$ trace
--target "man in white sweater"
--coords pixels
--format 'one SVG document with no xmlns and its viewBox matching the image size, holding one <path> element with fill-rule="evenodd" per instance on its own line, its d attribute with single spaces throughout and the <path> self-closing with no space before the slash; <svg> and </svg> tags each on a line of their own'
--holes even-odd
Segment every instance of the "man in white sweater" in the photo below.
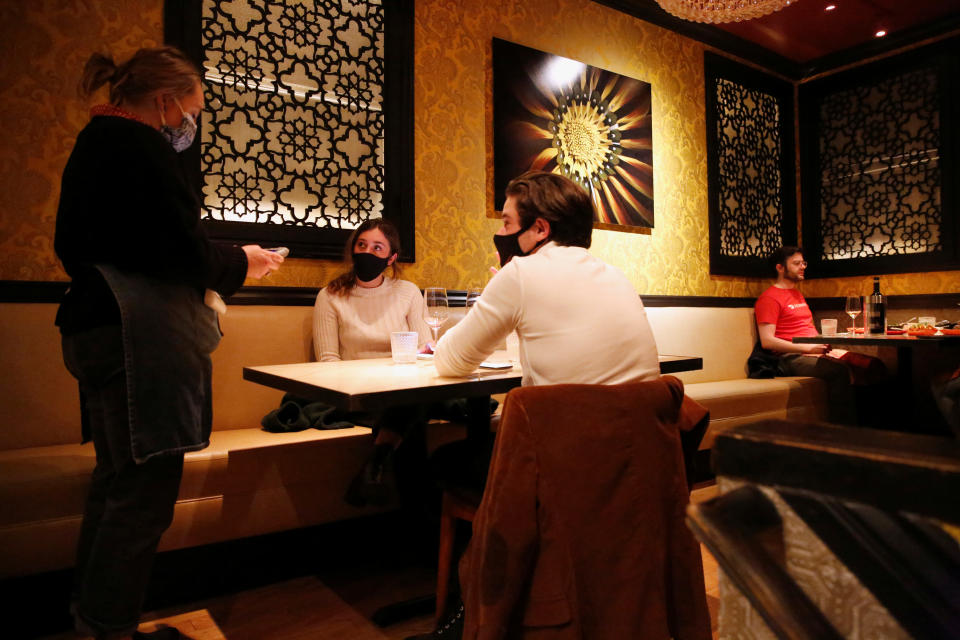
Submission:
<svg viewBox="0 0 960 640">
<path fill-rule="evenodd" d="M 589 195 L 572 181 L 557 174 L 529 172 L 509 182 L 503 213 L 504 225 L 495 239 L 505 265 L 493 278 L 466 317 L 444 335 L 437 344 L 434 361 L 438 374 L 452 376 L 466 376 L 491 354 L 511 331 L 517 330 L 524 385 L 571 383 L 613 384 L 653 379 L 659 376 L 657 349 L 641 300 L 621 271 L 590 255 L 593 212 Z"/>
<path fill-rule="evenodd" d="M 494 238 L 503 265 L 464 319 L 448 331 L 436 344 L 434 362 L 439 375 L 466 376 L 491 354 L 510 332 L 517 331 L 524 386 L 567 383 L 612 384 L 653 379 L 659 376 L 657 347 L 641 300 L 621 271 L 589 255 L 594 211 L 588 194 L 572 181 L 557 174 L 529 171 L 507 184 L 502 228 Z M 482 492 L 493 447 L 493 435 L 483 441 L 463 440 L 439 447 L 431 459 L 432 473 L 441 485 Z M 450 620 L 425 638 L 459 637 L 463 622 L 464 605 L 460 604 L 451 612 Z"/>
</svg>

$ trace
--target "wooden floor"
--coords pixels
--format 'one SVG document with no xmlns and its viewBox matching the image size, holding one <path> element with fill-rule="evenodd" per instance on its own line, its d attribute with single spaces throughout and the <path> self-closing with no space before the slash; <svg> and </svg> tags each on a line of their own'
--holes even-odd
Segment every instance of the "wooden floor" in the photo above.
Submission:
<svg viewBox="0 0 960 640">
<path fill-rule="evenodd" d="M 431 568 L 414 566 L 384 567 L 370 566 L 359 568 L 342 566 L 307 575 L 155 611 L 145 615 L 139 630 L 148 631 L 165 626 L 175 627 L 187 638 L 195 640 L 309 640 L 399 640 L 414 634 L 429 632 L 432 627 L 432 616 L 427 615 L 379 629 L 371 620 L 371 615 L 381 605 L 432 592 L 435 575 Z M 705 582 L 715 639 L 718 602 L 717 565 L 708 551 L 702 549 Z M 698 502 L 713 496 L 715 486 L 694 491 L 693 501 Z M 73 640 L 78 637 L 70 632 L 44 636 L 48 640 Z"/>
</svg>

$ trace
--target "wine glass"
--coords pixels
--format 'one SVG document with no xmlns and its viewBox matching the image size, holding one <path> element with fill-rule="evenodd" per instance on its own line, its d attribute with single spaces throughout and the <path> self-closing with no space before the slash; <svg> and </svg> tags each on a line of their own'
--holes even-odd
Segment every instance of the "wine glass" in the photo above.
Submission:
<svg viewBox="0 0 960 640">
<path fill-rule="evenodd" d="M 855 336 L 855 319 L 862 311 L 862 300 L 861 296 L 851 294 L 846 296 L 845 311 L 851 318 L 852 325 L 849 330 L 851 336 Z"/>
<path fill-rule="evenodd" d="M 439 287 L 427 287 L 424 292 L 425 303 L 424 314 L 424 320 L 430 328 L 433 336 L 434 346 L 438 339 L 438 332 L 440 327 L 447 319 L 449 315 L 449 309 L 447 295 L 445 288 Z"/>
</svg>

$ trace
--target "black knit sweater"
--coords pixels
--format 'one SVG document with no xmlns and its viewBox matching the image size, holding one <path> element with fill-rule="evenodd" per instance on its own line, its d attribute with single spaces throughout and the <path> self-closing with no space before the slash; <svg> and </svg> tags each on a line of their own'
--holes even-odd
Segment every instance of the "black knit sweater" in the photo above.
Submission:
<svg viewBox="0 0 960 640">
<path fill-rule="evenodd" d="M 92 264 L 109 263 L 123 270 L 195 286 L 200 293 L 208 287 L 229 296 L 242 285 L 248 264 L 242 248 L 211 243 L 201 227 L 199 202 L 172 147 L 157 130 L 136 121 L 114 116 L 97 116 L 80 132 L 63 174 L 56 225 L 55 250 L 72 281 L 59 310 L 56 323 L 64 334 L 120 322 L 119 310 L 110 289 Z"/>
</svg>

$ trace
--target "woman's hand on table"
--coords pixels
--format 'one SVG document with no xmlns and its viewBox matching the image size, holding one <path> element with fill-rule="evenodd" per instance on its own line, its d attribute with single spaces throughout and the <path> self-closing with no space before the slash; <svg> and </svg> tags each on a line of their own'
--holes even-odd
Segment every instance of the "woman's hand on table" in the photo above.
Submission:
<svg viewBox="0 0 960 640">
<path fill-rule="evenodd" d="M 264 249 L 258 245 L 244 245 L 242 248 L 246 255 L 248 264 L 247 277 L 257 279 L 263 278 L 279 268 L 281 264 L 284 260 L 283 256 L 276 252 Z"/>
</svg>

